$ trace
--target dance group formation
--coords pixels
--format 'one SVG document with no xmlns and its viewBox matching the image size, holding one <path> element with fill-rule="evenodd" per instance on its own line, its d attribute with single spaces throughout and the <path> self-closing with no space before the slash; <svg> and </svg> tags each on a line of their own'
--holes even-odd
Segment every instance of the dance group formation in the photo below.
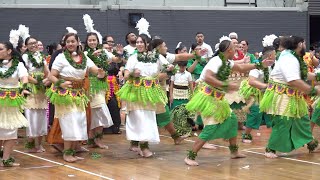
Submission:
<svg viewBox="0 0 320 180">
<path fill-rule="evenodd" d="M 231 158 L 245 158 L 240 152 L 237 140 L 238 129 L 243 130 L 242 143 L 249 143 L 253 141 L 251 131 L 265 124 L 272 130 L 264 155 L 269 158 L 277 158 L 276 152 L 290 152 L 305 145 L 311 153 L 317 149 L 318 141 L 312 137 L 312 130 L 315 124 L 320 125 L 320 105 L 319 101 L 320 89 L 317 85 L 320 80 L 320 73 L 316 71 L 319 63 L 313 52 L 306 53 L 306 44 L 303 38 L 295 36 L 283 36 L 267 35 L 262 40 L 262 52 L 258 55 L 248 53 L 249 44 L 246 40 L 238 41 L 238 35 L 234 32 L 220 38 L 214 49 L 204 42 L 204 34 L 200 32 L 196 33 L 196 42 L 189 50 L 180 41 L 174 54 L 168 53 L 165 41 L 158 36 L 151 37 L 148 31 L 149 24 L 144 17 L 139 20 L 136 27 L 140 33 L 137 37 L 132 31 L 126 35 L 127 46 L 117 45 L 113 48 L 114 42 L 112 36 L 103 37 L 94 28 L 93 20 L 86 13 L 83 17 L 85 27 L 88 33 L 82 45 L 75 29 L 67 27 L 68 32 L 63 37 L 60 43 L 48 46 L 48 56 L 42 53 L 43 47 L 40 41 L 29 35 L 29 28 L 20 24 L 18 30 L 10 30 L 9 42 L 0 42 L 0 139 L 2 143 L 1 156 L 1 167 L 20 166 L 11 155 L 18 136 L 18 129 L 25 127 L 27 139 L 25 147 L 29 153 L 40 153 L 45 151 L 42 144 L 45 135 L 47 142 L 62 153 L 65 162 L 73 162 L 83 159 L 75 154 L 88 150 L 81 146 L 85 143 L 91 148 L 109 148 L 101 142 L 106 127 L 114 133 L 121 133 L 120 128 L 122 114 L 125 118 L 126 139 L 130 141 L 129 149 L 146 158 L 154 155 L 148 145 L 160 143 L 158 127 L 163 127 L 170 133 L 175 145 L 179 144 L 186 138 L 191 136 L 193 130 L 202 130 L 184 160 L 187 165 L 194 166 L 199 165 L 196 161 L 197 154 L 201 148 L 215 149 L 215 146 L 206 142 L 216 139 L 228 140 Z"/>
</svg>

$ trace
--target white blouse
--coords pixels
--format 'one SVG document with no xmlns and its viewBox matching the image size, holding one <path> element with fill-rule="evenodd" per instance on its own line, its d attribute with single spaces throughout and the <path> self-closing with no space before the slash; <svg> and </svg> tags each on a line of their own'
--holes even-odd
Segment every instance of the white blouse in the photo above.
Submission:
<svg viewBox="0 0 320 180">
<path fill-rule="evenodd" d="M 213 72 L 215 74 L 219 73 L 218 72 L 218 71 L 222 65 L 222 61 L 219 56 L 214 56 L 216 57 L 211 58 L 207 64 L 204 68 L 200 76 L 200 78 L 203 82 L 204 80 L 206 71 L 209 70 Z M 234 61 L 232 60 L 228 60 L 229 63 L 228 63 L 231 69 L 232 69 L 234 65 Z"/>
<path fill-rule="evenodd" d="M 284 50 L 280 55 L 280 56 L 273 69 L 270 75 L 270 78 L 278 80 L 284 82 L 290 82 L 292 81 L 301 79 L 300 74 L 300 67 L 299 62 L 295 56 L 291 54 L 289 50 Z"/>
<path fill-rule="evenodd" d="M 28 76 L 28 74 L 27 70 L 24 66 L 22 62 L 19 62 L 17 69 L 11 76 L 12 77 L 0 79 L 0 88 L 19 88 L 19 79 L 23 77 Z M 2 65 L 4 66 L 0 67 L 0 72 L 4 73 L 10 68 L 6 65 Z"/>
<path fill-rule="evenodd" d="M 190 81 L 191 83 L 192 81 L 192 77 L 190 72 L 186 71 L 185 71 L 181 73 L 180 71 L 178 72 L 173 76 L 171 76 L 171 81 L 173 81 L 175 85 L 179 85 L 188 86 Z"/>
<path fill-rule="evenodd" d="M 87 60 L 87 65 L 85 69 L 77 69 L 72 66 L 68 61 L 65 56 L 64 53 L 60 53 L 56 58 L 54 62 L 53 61 L 52 69 L 59 71 L 60 75 L 65 77 L 69 77 L 77 79 L 84 79 L 86 74 L 87 68 L 91 68 L 91 67 L 95 66 L 92 60 L 86 56 Z"/>
<path fill-rule="evenodd" d="M 33 66 L 31 60 L 29 60 L 28 55 L 29 54 L 23 54 L 22 57 L 25 63 L 27 68 L 28 68 L 29 73 L 40 72 L 44 72 L 44 68 L 43 67 L 41 68 L 37 68 Z M 43 65 L 47 65 L 47 63 L 45 59 L 41 56 L 40 52 L 35 52 L 33 55 L 33 56 L 38 64 L 39 63 L 42 61 L 45 64 Z"/>
<path fill-rule="evenodd" d="M 132 54 L 134 55 L 130 56 L 127 62 L 125 69 L 126 69 L 130 72 L 134 72 L 135 69 L 137 69 L 141 71 L 140 74 L 142 77 L 153 77 L 157 75 L 163 68 L 163 65 L 168 64 L 170 64 L 169 63 L 164 56 L 160 55 L 158 61 L 155 63 L 149 63 L 139 62 L 137 58 L 138 55 L 136 54 Z"/>
</svg>

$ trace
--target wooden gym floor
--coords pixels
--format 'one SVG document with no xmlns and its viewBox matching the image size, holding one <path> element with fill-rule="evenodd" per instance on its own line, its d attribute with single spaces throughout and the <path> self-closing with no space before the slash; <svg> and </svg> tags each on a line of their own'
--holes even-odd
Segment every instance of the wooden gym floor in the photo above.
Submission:
<svg viewBox="0 0 320 180">
<path fill-rule="evenodd" d="M 160 144 L 149 146 L 154 153 L 154 157 L 150 158 L 142 158 L 135 153 L 128 150 L 129 144 L 125 137 L 125 131 L 120 135 L 104 135 L 104 142 L 109 146 L 108 150 L 93 149 L 89 148 L 90 152 L 79 154 L 84 160 L 73 163 L 65 163 L 62 159 L 62 155 L 51 147 L 45 144 L 46 152 L 44 153 L 29 154 L 24 152 L 23 146 L 25 139 L 21 138 L 13 153 L 17 161 L 21 163 L 21 167 L 4 168 L 0 166 L 0 179 L 34 180 L 53 179 L 102 179 L 143 180 L 174 179 L 178 180 L 195 179 L 229 179 L 234 180 L 243 179 L 247 180 L 254 179 L 274 180 L 279 179 L 283 180 L 288 179 L 292 180 L 297 179 L 320 179 L 319 175 L 320 163 L 320 153 L 315 153 L 309 154 L 306 147 L 300 149 L 278 159 L 268 159 L 263 156 L 265 146 L 269 137 L 270 131 L 263 126 L 259 131 L 253 131 L 254 142 L 251 144 L 244 144 L 240 142 L 240 130 L 238 137 L 241 152 L 247 155 L 248 158 L 232 160 L 229 157 L 228 142 L 221 140 L 217 140 L 210 142 L 218 146 L 218 150 L 206 150 L 202 149 L 198 154 L 197 159 L 201 166 L 196 167 L 190 167 L 184 164 L 183 159 L 185 158 L 187 150 L 191 148 L 194 141 L 195 137 L 189 138 L 180 145 L 173 145 L 173 141 L 163 129 L 160 130 L 161 138 Z M 95 159 L 90 156 L 93 152 L 101 154 L 101 158 Z M 315 137 L 320 138 L 319 127 L 315 128 Z"/>
</svg>

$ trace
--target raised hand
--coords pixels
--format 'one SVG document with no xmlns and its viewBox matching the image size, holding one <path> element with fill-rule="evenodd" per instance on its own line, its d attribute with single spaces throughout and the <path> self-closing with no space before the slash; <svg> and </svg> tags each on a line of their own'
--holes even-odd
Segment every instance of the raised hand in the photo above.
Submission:
<svg viewBox="0 0 320 180">
<path fill-rule="evenodd" d="M 123 46 L 121 44 L 117 44 L 116 47 L 116 52 L 121 55 L 123 54 L 124 50 L 123 51 Z"/>
</svg>

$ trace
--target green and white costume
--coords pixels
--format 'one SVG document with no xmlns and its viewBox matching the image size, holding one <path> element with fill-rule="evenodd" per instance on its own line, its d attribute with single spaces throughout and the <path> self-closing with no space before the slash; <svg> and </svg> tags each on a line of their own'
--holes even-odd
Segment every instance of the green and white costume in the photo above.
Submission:
<svg viewBox="0 0 320 180">
<path fill-rule="evenodd" d="M 126 135 L 128 140 L 137 141 L 143 141 L 156 143 L 160 142 L 156 118 L 156 111 L 160 110 L 164 112 L 164 108 L 167 101 L 167 97 L 165 93 L 162 89 L 157 78 L 157 76 L 161 69 L 164 64 L 169 64 L 163 56 L 156 53 L 146 55 L 148 54 L 137 53 L 129 57 L 127 64 L 125 68 L 131 73 L 133 73 L 135 69 L 139 69 L 141 76 L 137 78 L 133 78 L 129 79 L 123 87 L 117 93 L 122 100 L 126 101 L 127 107 Z"/>
<path fill-rule="evenodd" d="M 235 115 L 230 108 L 228 101 L 224 99 L 225 92 L 222 90 L 211 86 L 205 83 L 204 79 L 206 71 L 209 70 L 216 74 L 221 71 L 225 71 L 225 69 L 229 69 L 233 67 L 234 63 L 232 60 L 224 60 L 226 65 L 225 67 L 222 67 L 224 63 L 222 59 L 223 55 L 213 57 L 208 63 L 203 70 L 200 77 L 200 82 L 197 86 L 192 98 L 186 106 L 187 110 L 196 113 L 200 113 L 203 120 L 205 126 L 199 136 L 201 140 L 207 141 L 220 138 L 229 139 L 237 136 L 237 127 L 238 129 L 237 119 Z M 225 79 L 222 79 L 217 76 L 219 80 L 224 81 L 230 75 L 230 71 L 225 75 Z"/>
<path fill-rule="evenodd" d="M 289 152 L 302 146 L 312 141 L 313 140 L 311 132 L 310 123 L 308 116 L 308 108 L 302 92 L 289 86 L 287 82 L 303 79 L 301 68 L 305 64 L 301 64 L 292 51 L 288 50 L 284 50 L 281 54 L 278 61 L 276 62 L 275 66 L 270 75 L 270 79 L 265 93 L 261 101 L 260 106 L 261 111 L 272 115 L 272 132 L 267 147 L 267 151 L 271 150 L 271 152 L 277 151 L 284 152 Z"/>
<path fill-rule="evenodd" d="M 46 110 L 48 107 L 48 102 L 45 93 L 45 88 L 42 82 L 44 78 L 44 73 L 46 62 L 42 53 L 38 52 L 30 53 L 32 52 L 28 52 L 22 56 L 28 70 L 29 76 L 31 76 L 39 82 L 36 84 L 30 84 L 32 92 L 26 99 L 26 103 L 24 106 L 25 112 L 24 110 L 25 116 L 29 122 L 29 126 L 26 130 L 26 135 L 29 137 L 37 137 L 47 135 L 48 126 Z"/>
<path fill-rule="evenodd" d="M 108 84 L 106 78 L 100 79 L 98 79 L 96 75 L 90 74 L 89 73 L 90 87 L 90 98 L 91 116 L 91 120 L 90 129 L 95 129 L 93 128 L 102 127 L 107 128 L 113 125 L 113 123 L 106 101 L 105 95 L 108 90 Z M 105 51 L 107 50 L 102 50 L 102 52 L 100 56 L 95 56 L 93 55 L 94 49 L 88 48 L 84 53 L 92 60 L 97 67 L 103 69 L 107 74 L 108 68 L 108 61 L 112 61 L 111 60 L 114 55 L 112 53 Z"/>
<path fill-rule="evenodd" d="M 248 106 L 250 106 L 249 109 L 250 112 L 247 114 L 246 123 L 246 127 L 253 129 L 259 129 L 260 126 L 263 120 L 264 120 L 267 126 L 267 127 L 271 127 L 270 115 L 268 115 L 265 113 L 260 112 L 259 104 L 263 96 L 263 90 L 254 87 L 249 85 L 248 79 L 242 81 L 239 92 L 240 95 L 245 98 Z M 254 69 L 249 72 L 249 76 L 251 76 L 255 78 L 259 81 L 263 83 L 267 83 L 265 81 L 265 76 L 263 70 Z"/>
<path fill-rule="evenodd" d="M 19 79 L 23 77 L 27 77 L 28 75 L 27 69 L 24 67 L 23 63 L 19 62 L 18 58 L 14 58 L 10 67 L 8 65 L 0 64 L 0 71 L 1 75 L 8 75 L 4 77 L 0 77 L 0 120 L 1 118 L 0 125 L 0 140 L 4 140 L 17 139 L 18 128 L 27 127 L 29 123 L 28 122 L 21 112 L 23 104 L 27 101 L 20 93 Z"/>
</svg>

